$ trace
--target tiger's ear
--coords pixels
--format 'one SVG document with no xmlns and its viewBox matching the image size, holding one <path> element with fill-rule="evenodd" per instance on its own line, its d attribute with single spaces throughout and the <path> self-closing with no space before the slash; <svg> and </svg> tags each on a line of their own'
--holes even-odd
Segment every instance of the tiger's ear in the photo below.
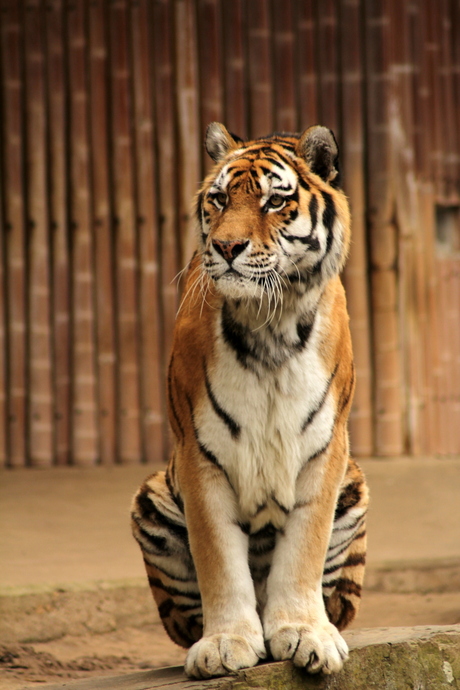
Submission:
<svg viewBox="0 0 460 690">
<path fill-rule="evenodd" d="M 338 183 L 339 168 L 338 170 L 338 146 L 336 140 L 332 131 L 323 126 L 315 125 L 304 131 L 299 140 L 296 147 L 296 154 L 300 157 L 305 159 L 311 171 L 319 176 L 324 180 L 332 184 L 335 179 Z"/>
<path fill-rule="evenodd" d="M 242 140 L 238 137 L 233 138 L 233 137 L 223 125 L 217 122 L 212 122 L 207 127 L 205 139 L 205 145 L 207 152 L 214 161 L 218 162 L 224 158 L 232 149 L 236 149 Z"/>
</svg>

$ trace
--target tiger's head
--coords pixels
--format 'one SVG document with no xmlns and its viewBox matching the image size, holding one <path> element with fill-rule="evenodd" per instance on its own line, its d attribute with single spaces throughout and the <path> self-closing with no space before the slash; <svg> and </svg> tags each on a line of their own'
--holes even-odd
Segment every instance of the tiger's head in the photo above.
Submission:
<svg viewBox="0 0 460 690">
<path fill-rule="evenodd" d="M 207 151 L 216 164 L 203 183 L 197 198 L 197 215 L 199 222 L 199 251 L 204 271 L 212 280 L 216 290 L 229 299 L 256 299 L 281 297 L 287 293 L 304 294 L 323 285 L 343 268 L 350 242 L 350 220 L 347 199 L 338 186 L 338 147 L 332 131 L 322 126 L 312 126 L 300 135 L 282 133 L 246 142 L 230 134 L 222 124 L 212 123 L 208 126 L 205 143 Z"/>
</svg>

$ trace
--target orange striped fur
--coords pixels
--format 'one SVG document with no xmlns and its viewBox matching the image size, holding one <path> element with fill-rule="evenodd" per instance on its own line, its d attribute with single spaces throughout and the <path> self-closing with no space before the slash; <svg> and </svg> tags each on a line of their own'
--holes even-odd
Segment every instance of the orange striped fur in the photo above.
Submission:
<svg viewBox="0 0 460 690">
<path fill-rule="evenodd" d="M 167 632 L 177 643 L 190 648 L 185 667 L 189 676 L 206 678 L 254 665 L 268 653 L 275 659 L 289 659 L 311 672 L 338 672 L 347 656 L 347 646 L 339 632 L 356 616 L 364 573 L 367 488 L 361 471 L 349 455 L 347 421 L 354 389 L 354 367 L 344 291 L 339 277 L 350 245 L 350 220 L 347 200 L 338 186 L 338 149 L 332 133 L 324 127 L 311 127 L 301 135 L 280 134 L 244 143 L 215 122 L 208 129 L 206 146 L 216 165 L 202 185 L 197 198 L 197 250 L 191 262 L 176 326 L 168 378 L 169 412 L 176 445 L 166 471 L 149 477 L 133 499 L 132 530 L 142 549 L 151 588 Z"/>
</svg>

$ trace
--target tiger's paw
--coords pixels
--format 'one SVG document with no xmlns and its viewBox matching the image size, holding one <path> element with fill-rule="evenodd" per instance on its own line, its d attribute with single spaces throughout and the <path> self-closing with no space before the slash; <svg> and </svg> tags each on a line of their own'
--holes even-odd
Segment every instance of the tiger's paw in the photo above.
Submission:
<svg viewBox="0 0 460 690">
<path fill-rule="evenodd" d="M 344 662 L 348 656 L 348 646 L 336 628 L 331 623 L 323 626 L 297 625 L 286 625 L 280 628 L 272 637 L 270 641 L 270 650 L 275 660 L 282 660 L 291 659 L 296 666 L 303 667 L 310 673 L 317 673 L 321 671 L 327 675 L 341 670 Z"/>
<path fill-rule="evenodd" d="M 246 638 L 240 635 L 221 633 L 203 637 L 190 648 L 185 663 L 185 673 L 192 678 L 207 678 L 225 675 L 243 668 L 248 668 L 256 665 L 258 661 L 266 656 L 265 646 L 262 639 L 251 644 Z"/>
</svg>

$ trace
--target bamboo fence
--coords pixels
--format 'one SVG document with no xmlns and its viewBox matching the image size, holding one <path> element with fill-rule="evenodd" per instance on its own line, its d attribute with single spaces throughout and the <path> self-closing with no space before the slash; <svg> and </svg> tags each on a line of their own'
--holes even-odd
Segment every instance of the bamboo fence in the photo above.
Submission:
<svg viewBox="0 0 460 690">
<path fill-rule="evenodd" d="M 217 119 L 241 137 L 264 135 L 274 130 L 298 131 L 318 121 L 334 130 L 340 144 L 344 188 L 350 200 L 353 218 L 353 241 L 345 276 L 358 383 L 350 421 L 351 448 L 356 455 L 460 454 L 460 6 L 457 0 L 111 0 L 0 0 L 0 467 L 149 463 L 167 457 L 169 446 L 164 383 L 180 289 L 175 278 L 190 258 L 194 242 L 193 195 L 210 166 L 202 144 L 207 123 Z"/>
</svg>

